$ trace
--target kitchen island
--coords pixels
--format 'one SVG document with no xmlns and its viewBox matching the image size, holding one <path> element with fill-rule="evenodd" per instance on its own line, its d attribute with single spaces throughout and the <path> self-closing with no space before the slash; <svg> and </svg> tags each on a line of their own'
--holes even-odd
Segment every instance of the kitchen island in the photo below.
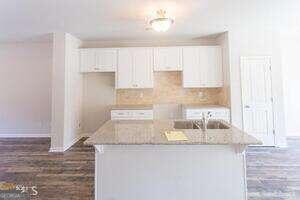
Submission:
<svg viewBox="0 0 300 200">
<path fill-rule="evenodd" d="M 222 121 L 226 126 L 220 128 L 212 126 L 208 129 L 204 131 L 200 127 L 188 126 L 194 122 L 167 120 L 158 120 L 138 121 L 132 120 L 130 121 L 108 121 L 94 134 L 90 138 L 86 140 L 85 144 L 94 145 L 96 150 L 95 159 L 95 200 L 102 200 L 200 200 L 246 200 L 246 188 L 245 158 L 244 151 L 247 146 L 261 144 L 259 140 Z M 164 131 L 171 131 L 174 130 L 181 130 L 189 140 L 183 141 L 168 141 Z"/>
</svg>

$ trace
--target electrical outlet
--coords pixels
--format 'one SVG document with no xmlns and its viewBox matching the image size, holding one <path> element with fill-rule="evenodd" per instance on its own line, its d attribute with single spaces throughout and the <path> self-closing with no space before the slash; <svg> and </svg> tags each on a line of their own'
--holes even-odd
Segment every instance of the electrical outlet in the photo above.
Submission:
<svg viewBox="0 0 300 200">
<path fill-rule="evenodd" d="M 198 94 L 198 97 L 202 99 L 203 97 L 204 99 L 204 94 L 201 90 Z"/>
</svg>

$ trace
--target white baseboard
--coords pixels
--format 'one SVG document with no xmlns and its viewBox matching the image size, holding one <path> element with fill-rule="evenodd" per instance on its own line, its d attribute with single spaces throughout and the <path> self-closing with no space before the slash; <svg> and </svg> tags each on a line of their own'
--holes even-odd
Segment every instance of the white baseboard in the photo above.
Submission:
<svg viewBox="0 0 300 200">
<path fill-rule="evenodd" d="M 67 150 L 82 138 L 82 137 L 83 136 L 79 135 L 76 137 L 70 142 L 65 145 L 64 146 L 63 151 L 66 151 Z"/>
<path fill-rule="evenodd" d="M 63 147 L 50 147 L 49 152 L 58 153 L 64 152 L 64 151 Z"/>
<path fill-rule="evenodd" d="M 50 152 L 52 152 L 61 153 L 67 150 L 77 142 L 83 137 L 87 137 L 86 136 L 82 136 L 80 133 L 79 135 L 72 140 L 72 141 L 65 145 L 63 146 L 65 147 L 50 147 L 49 153 Z"/>
<path fill-rule="evenodd" d="M 50 130 L 44 129 L 0 129 L 0 138 L 29 138 L 38 137 L 36 138 L 45 137 L 51 137 L 51 135 Z"/>
</svg>

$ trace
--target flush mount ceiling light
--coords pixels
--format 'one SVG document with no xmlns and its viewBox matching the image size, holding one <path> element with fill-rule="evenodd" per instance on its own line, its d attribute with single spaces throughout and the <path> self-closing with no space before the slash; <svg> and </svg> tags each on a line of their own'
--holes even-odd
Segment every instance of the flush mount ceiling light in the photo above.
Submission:
<svg viewBox="0 0 300 200">
<path fill-rule="evenodd" d="M 164 10 L 158 10 L 157 13 L 157 18 L 153 19 L 149 22 L 153 30 L 157 31 L 158 32 L 166 32 L 171 26 L 174 22 L 174 20 L 172 18 L 166 17 L 166 11 Z"/>
</svg>

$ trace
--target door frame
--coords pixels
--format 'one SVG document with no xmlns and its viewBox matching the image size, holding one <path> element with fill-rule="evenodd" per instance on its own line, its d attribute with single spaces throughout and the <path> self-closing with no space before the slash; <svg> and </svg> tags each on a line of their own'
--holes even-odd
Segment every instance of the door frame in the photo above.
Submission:
<svg viewBox="0 0 300 200">
<path fill-rule="evenodd" d="M 271 103 L 272 108 L 272 112 L 273 134 L 274 138 L 273 139 L 274 141 L 272 146 L 277 146 L 276 142 L 277 136 L 277 132 L 275 128 L 275 112 L 274 99 L 273 84 L 272 61 L 271 56 L 265 55 L 267 56 L 241 56 L 240 59 L 240 84 L 241 98 L 241 102 L 242 120 L 242 127 L 244 131 L 244 107 L 243 92 L 242 81 L 243 65 L 243 61 L 249 59 L 269 59 L 270 65 L 270 70 L 271 92 L 270 90 L 272 100 Z M 268 146 L 266 145 L 259 145 L 262 146 Z"/>
</svg>

